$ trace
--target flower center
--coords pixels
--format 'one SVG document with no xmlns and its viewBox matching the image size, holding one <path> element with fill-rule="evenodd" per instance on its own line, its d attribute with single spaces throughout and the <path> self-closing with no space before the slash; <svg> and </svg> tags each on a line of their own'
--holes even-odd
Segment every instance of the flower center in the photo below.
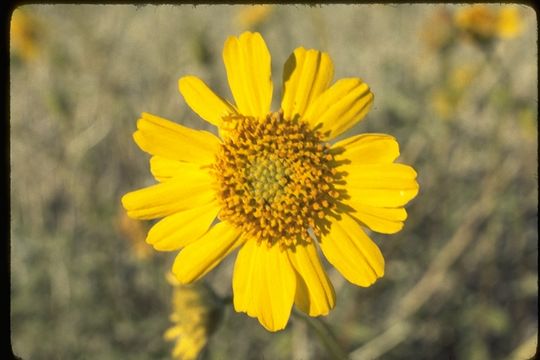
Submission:
<svg viewBox="0 0 540 360">
<path fill-rule="evenodd" d="M 228 221 L 259 241 L 266 241 L 269 247 L 278 242 L 282 246 L 293 246 L 299 243 L 312 241 L 311 232 L 318 237 L 330 224 L 327 217 L 335 214 L 339 199 L 342 194 L 333 186 L 341 178 L 336 169 L 337 164 L 329 144 L 323 142 L 321 133 L 311 129 L 307 123 L 284 119 L 281 112 L 268 114 L 264 122 L 250 117 L 238 116 L 224 118 L 225 123 L 231 127 L 218 152 L 214 168 L 218 181 L 218 198 L 221 203 L 220 219 Z"/>
</svg>

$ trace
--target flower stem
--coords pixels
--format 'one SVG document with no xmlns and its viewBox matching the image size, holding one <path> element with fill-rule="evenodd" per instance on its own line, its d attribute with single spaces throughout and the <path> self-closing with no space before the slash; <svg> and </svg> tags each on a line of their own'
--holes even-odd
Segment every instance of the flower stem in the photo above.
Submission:
<svg viewBox="0 0 540 360">
<path fill-rule="evenodd" d="M 347 354 L 338 342 L 332 330 L 321 318 L 315 317 L 311 317 L 300 311 L 294 308 L 292 314 L 297 318 L 301 319 L 314 331 L 317 336 L 322 342 L 328 353 L 331 358 L 335 360 L 340 360 L 349 359 Z"/>
<path fill-rule="evenodd" d="M 293 307 L 292 315 L 297 318 L 303 320 L 315 333 L 326 349 L 331 359 L 336 360 L 346 360 L 350 358 L 338 342 L 332 330 L 321 318 L 315 317 L 311 317 Z M 223 305 L 232 304 L 232 297 L 231 295 L 221 298 Z"/>
</svg>

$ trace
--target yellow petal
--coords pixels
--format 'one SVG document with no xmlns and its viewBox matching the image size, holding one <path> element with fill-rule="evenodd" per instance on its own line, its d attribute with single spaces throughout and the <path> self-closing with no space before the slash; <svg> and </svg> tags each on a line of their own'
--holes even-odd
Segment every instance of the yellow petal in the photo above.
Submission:
<svg viewBox="0 0 540 360">
<path fill-rule="evenodd" d="M 403 222 L 407 217 L 407 211 L 403 208 L 388 208 L 374 207 L 358 203 L 352 203 L 348 204 L 355 210 L 354 216 L 361 222 L 372 230 L 380 233 L 391 234 L 400 231 L 403 227 Z"/>
<path fill-rule="evenodd" d="M 281 105 L 286 119 L 292 119 L 297 115 L 301 120 L 305 112 L 309 105 L 323 93 L 328 87 L 332 80 L 334 71 L 332 61 L 330 57 L 327 53 L 311 49 L 309 51 L 301 47 L 294 50 L 284 65 L 283 80 L 283 96 Z"/>
<path fill-rule="evenodd" d="M 199 164 L 184 162 L 159 156 L 153 156 L 150 160 L 150 166 L 151 172 L 155 179 L 160 182 L 167 181 L 175 177 L 180 176 L 189 176 L 194 174 L 195 172 L 204 171 Z"/>
<path fill-rule="evenodd" d="M 376 280 L 384 275 L 384 259 L 378 247 L 365 233 L 359 224 L 350 216 L 346 214 L 341 214 L 341 220 L 333 222 L 329 233 L 323 236 L 320 242 L 320 246 L 325 256 L 332 265 L 349 281 L 359 286 L 367 287 L 373 284 Z"/>
<path fill-rule="evenodd" d="M 353 164 L 364 164 L 391 163 L 400 155 L 399 150 L 399 146 L 394 137 L 384 134 L 361 134 L 337 142 L 331 147 L 339 151 L 343 151 L 336 155 L 336 160 L 341 161 L 343 160 L 351 162 Z"/>
<path fill-rule="evenodd" d="M 226 222 L 220 222 L 214 226 L 204 235 L 194 242 L 190 244 L 180 251 L 174 262 L 172 271 L 180 283 L 187 284 L 197 280 L 201 278 L 215 267 L 231 252 L 237 247 L 243 243 L 242 237 L 240 237 L 240 230 Z"/>
<path fill-rule="evenodd" d="M 215 126 L 220 127 L 224 116 L 236 113 L 235 107 L 217 95 L 201 80 L 194 76 L 187 76 L 181 78 L 179 81 L 179 90 L 183 96 L 186 102 L 194 112 L 198 114 L 202 118 Z"/>
<path fill-rule="evenodd" d="M 335 294 L 334 289 L 322 266 L 315 245 L 311 243 L 304 246 L 298 246 L 293 250 L 288 251 L 289 258 L 299 276 L 297 278 L 297 287 L 295 299 L 295 304 L 303 311 L 311 316 L 326 315 L 335 306 Z"/>
<path fill-rule="evenodd" d="M 247 312 L 248 316 L 257 317 L 260 323 L 269 331 L 275 331 L 283 329 L 287 324 L 294 300 L 296 284 L 296 276 L 286 253 L 280 249 L 280 245 L 275 245 L 269 248 L 266 243 L 258 244 L 253 240 L 248 240 L 239 252 L 235 264 L 233 278 L 234 306 L 236 311 Z"/>
<path fill-rule="evenodd" d="M 255 240 L 250 240 L 245 243 L 243 247 L 239 251 L 234 265 L 233 280 L 234 306 L 237 312 L 245 312 L 252 317 L 256 317 L 258 313 L 261 292 L 260 289 L 261 279 L 260 264 L 258 264 L 258 253 L 262 250 Z"/>
<path fill-rule="evenodd" d="M 416 171 L 410 166 L 403 164 L 396 163 L 384 164 L 359 164 L 353 163 L 338 167 L 339 171 L 343 171 L 347 173 L 346 180 L 349 187 L 365 187 L 369 188 L 390 187 L 388 188 L 400 187 L 400 185 L 395 183 L 401 181 L 410 180 L 414 180 L 417 175 Z"/>
<path fill-rule="evenodd" d="M 346 192 L 350 196 L 349 203 L 357 203 L 377 207 L 399 207 L 403 206 L 416 196 L 418 192 L 419 186 L 416 180 L 416 173 L 412 167 L 402 164 L 370 164 L 366 165 L 344 165 L 339 167 L 339 170 L 347 173 L 346 178 Z"/>
<path fill-rule="evenodd" d="M 163 338 L 168 341 L 174 340 L 179 337 L 182 333 L 182 328 L 179 326 L 174 326 L 167 329 L 167 331 L 163 334 Z"/>
<path fill-rule="evenodd" d="M 223 51 L 223 58 L 225 65 L 229 84 L 238 110 L 242 115 L 251 116 L 262 119 L 270 112 L 270 108 L 272 97 L 273 86 L 271 78 L 271 58 L 267 47 L 262 37 L 259 33 L 245 32 L 238 37 L 231 36 L 226 40 Z"/>
<path fill-rule="evenodd" d="M 141 189 L 128 193 L 122 197 L 122 203 L 127 212 L 128 216 L 138 219 L 152 219 L 170 215 L 180 211 L 208 204 L 214 200 L 216 196 L 212 186 L 214 180 L 208 172 L 201 170 L 197 173 L 192 173 L 181 178 L 172 180 Z"/>
<path fill-rule="evenodd" d="M 191 162 L 201 164 L 208 164 L 214 162 L 214 157 L 220 143 L 218 138 L 209 132 L 196 130 L 191 129 L 165 119 L 143 112 L 142 117 L 137 123 L 138 130 L 133 135 L 135 141 L 141 149 L 151 154 L 181 161 Z"/>
<path fill-rule="evenodd" d="M 211 204 L 194 208 L 176 213 L 166 217 L 154 225 L 147 234 L 146 242 L 152 245 L 157 251 L 169 251 L 178 250 L 192 243 L 202 236 L 209 228 L 212 223 L 215 219 L 220 209 L 216 202 L 212 202 Z"/>
<path fill-rule="evenodd" d="M 348 78 L 339 80 L 322 94 L 307 108 L 304 119 L 314 127 L 322 124 L 321 131 L 325 135 L 327 139 L 332 139 L 350 128 L 365 117 L 370 108 L 373 101 L 373 96 L 367 84 L 357 78 Z"/>
</svg>

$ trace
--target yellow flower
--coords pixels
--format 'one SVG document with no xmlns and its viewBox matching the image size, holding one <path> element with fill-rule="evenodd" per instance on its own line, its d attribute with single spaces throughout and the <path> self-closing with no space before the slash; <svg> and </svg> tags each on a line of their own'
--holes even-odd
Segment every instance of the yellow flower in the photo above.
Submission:
<svg viewBox="0 0 540 360">
<path fill-rule="evenodd" d="M 273 9 L 272 5 L 247 5 L 241 7 L 236 16 L 236 22 L 240 25 L 242 29 L 251 29 L 257 26 L 266 20 L 269 16 Z"/>
<path fill-rule="evenodd" d="M 186 284 L 198 280 L 219 264 L 224 257 L 239 248 L 233 275 L 234 309 L 257 319 L 267 330 L 276 331 L 286 326 L 293 304 L 311 316 L 326 315 L 335 306 L 335 292 L 319 259 L 318 250 L 351 282 L 360 286 L 369 286 L 384 274 L 384 259 L 378 247 L 366 234 L 364 226 L 381 233 L 394 233 L 400 230 L 407 215 L 403 206 L 418 194 L 416 172 L 410 166 L 393 163 L 399 155 L 398 143 L 392 136 L 381 134 L 361 134 L 331 144 L 327 142 L 349 129 L 365 117 L 372 103 L 373 95 L 367 85 L 359 78 L 340 79 L 332 85 L 333 63 L 327 53 L 300 47 L 291 54 L 284 67 L 281 111 L 270 112 L 273 89 L 270 54 L 260 33 L 245 32 L 238 37 L 229 37 L 225 42 L 223 57 L 234 104 L 218 96 L 199 77 L 187 76 L 179 79 L 179 90 L 193 111 L 220 130 L 220 139 L 209 132 L 193 130 L 151 114 L 143 113 L 134 136 L 135 142 L 153 156 L 150 161 L 151 172 L 160 183 L 125 195 L 121 200 L 129 216 L 141 219 L 165 217 L 150 229 L 147 240 L 157 250 L 180 251 L 173 265 L 173 272 L 180 282 Z"/>
<path fill-rule="evenodd" d="M 196 285 L 180 285 L 172 275 L 168 274 L 167 278 L 169 282 L 173 287 L 173 312 L 171 315 L 171 321 L 175 324 L 164 333 L 164 339 L 168 341 L 176 341 L 172 354 L 173 359 L 190 360 L 195 360 L 206 345 L 209 336 L 215 326 L 215 322 L 220 314 L 214 298 L 207 288 Z"/>
<path fill-rule="evenodd" d="M 427 20 L 422 29 L 420 34 L 422 39 L 430 49 L 436 51 L 441 50 L 445 50 L 453 44 L 454 40 L 454 28 L 452 22 L 452 14 L 446 7 L 436 9 Z"/>
<path fill-rule="evenodd" d="M 38 53 L 38 33 L 42 30 L 36 20 L 29 14 L 25 11 L 18 8 L 13 11 L 10 26 L 10 36 L 11 50 L 24 60 L 29 61 L 35 59 Z"/>
<path fill-rule="evenodd" d="M 498 19 L 497 28 L 498 35 L 502 38 L 514 38 L 522 32 L 523 26 L 518 7 L 513 6 L 505 6 L 500 10 Z"/>
<path fill-rule="evenodd" d="M 475 76 L 478 71 L 476 67 L 469 65 L 463 65 L 451 70 L 442 86 L 433 90 L 431 94 L 431 105 L 439 117 L 446 120 L 452 118 L 458 110 L 460 102 L 465 95 L 468 87 L 474 80 Z"/>
<path fill-rule="evenodd" d="M 455 22 L 457 27 L 469 34 L 481 40 L 493 39 L 497 37 L 504 38 L 509 38 L 517 36 L 521 31 L 522 25 L 518 10 L 515 6 L 494 7 L 481 4 L 468 6 L 459 9 L 455 15 Z"/>
<path fill-rule="evenodd" d="M 151 254 L 151 248 L 145 243 L 146 231 L 140 221 L 134 220 L 128 217 L 124 211 L 121 211 L 118 215 L 115 225 L 120 236 L 129 241 L 130 248 L 138 259 L 143 260 L 147 259 Z"/>
</svg>

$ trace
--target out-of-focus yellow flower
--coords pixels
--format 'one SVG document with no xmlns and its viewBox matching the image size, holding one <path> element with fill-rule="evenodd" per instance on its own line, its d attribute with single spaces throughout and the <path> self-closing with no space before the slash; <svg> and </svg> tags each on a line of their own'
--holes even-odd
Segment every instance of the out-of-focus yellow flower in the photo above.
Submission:
<svg viewBox="0 0 540 360">
<path fill-rule="evenodd" d="M 35 59 L 39 52 L 38 42 L 39 34 L 42 30 L 41 26 L 34 17 L 25 10 L 17 9 L 13 10 L 10 27 L 10 37 L 11 51 L 25 61 L 30 61 Z"/>
<path fill-rule="evenodd" d="M 431 17 L 429 17 L 423 27 L 420 35 L 422 39 L 430 49 L 435 51 L 447 49 L 453 42 L 455 38 L 451 12 L 446 8 L 437 8 L 433 13 Z"/>
<path fill-rule="evenodd" d="M 442 86 L 433 91 L 431 97 L 431 105 L 436 114 L 441 118 L 446 120 L 451 119 L 456 112 L 460 101 L 466 93 L 466 91 L 476 75 L 476 67 L 469 65 L 465 65 L 453 69 L 445 80 Z"/>
<path fill-rule="evenodd" d="M 273 9 L 272 5 L 247 5 L 241 7 L 236 16 L 236 21 L 240 26 L 241 28 L 246 30 L 253 29 L 257 26 L 264 22 L 269 16 Z"/>
<path fill-rule="evenodd" d="M 514 6 L 490 6 L 482 4 L 467 6 L 459 9 L 455 14 L 455 24 L 461 30 L 479 40 L 491 40 L 497 38 L 511 38 L 516 36 L 521 32 L 522 24 L 519 13 L 519 9 Z"/>
<path fill-rule="evenodd" d="M 173 287 L 173 297 L 172 299 L 173 311 L 170 318 L 174 325 L 167 330 L 164 334 L 165 341 L 176 341 L 172 353 L 173 359 L 188 360 L 195 360 L 207 344 L 208 338 L 215 328 L 221 317 L 221 313 L 215 296 L 210 289 L 199 284 L 193 285 L 181 285 L 172 274 L 167 274 L 167 280 Z"/>
<path fill-rule="evenodd" d="M 512 38 L 518 36 L 522 32 L 523 28 L 523 23 L 518 8 L 514 6 L 505 6 L 499 11 L 498 25 L 497 23 L 498 35 L 502 38 Z"/>
<path fill-rule="evenodd" d="M 143 260 L 149 257 L 152 252 L 150 246 L 145 241 L 147 230 L 140 221 L 132 219 L 123 211 L 120 211 L 118 215 L 116 223 L 117 229 L 121 236 L 128 241 L 132 250 L 137 258 Z"/>
<path fill-rule="evenodd" d="M 478 5 L 468 6 L 459 9 L 455 14 L 455 22 L 457 27 L 469 33 L 482 37 L 489 37 L 494 35 L 496 31 L 497 17 L 496 13 L 488 6 L 482 4 Z"/>
</svg>

